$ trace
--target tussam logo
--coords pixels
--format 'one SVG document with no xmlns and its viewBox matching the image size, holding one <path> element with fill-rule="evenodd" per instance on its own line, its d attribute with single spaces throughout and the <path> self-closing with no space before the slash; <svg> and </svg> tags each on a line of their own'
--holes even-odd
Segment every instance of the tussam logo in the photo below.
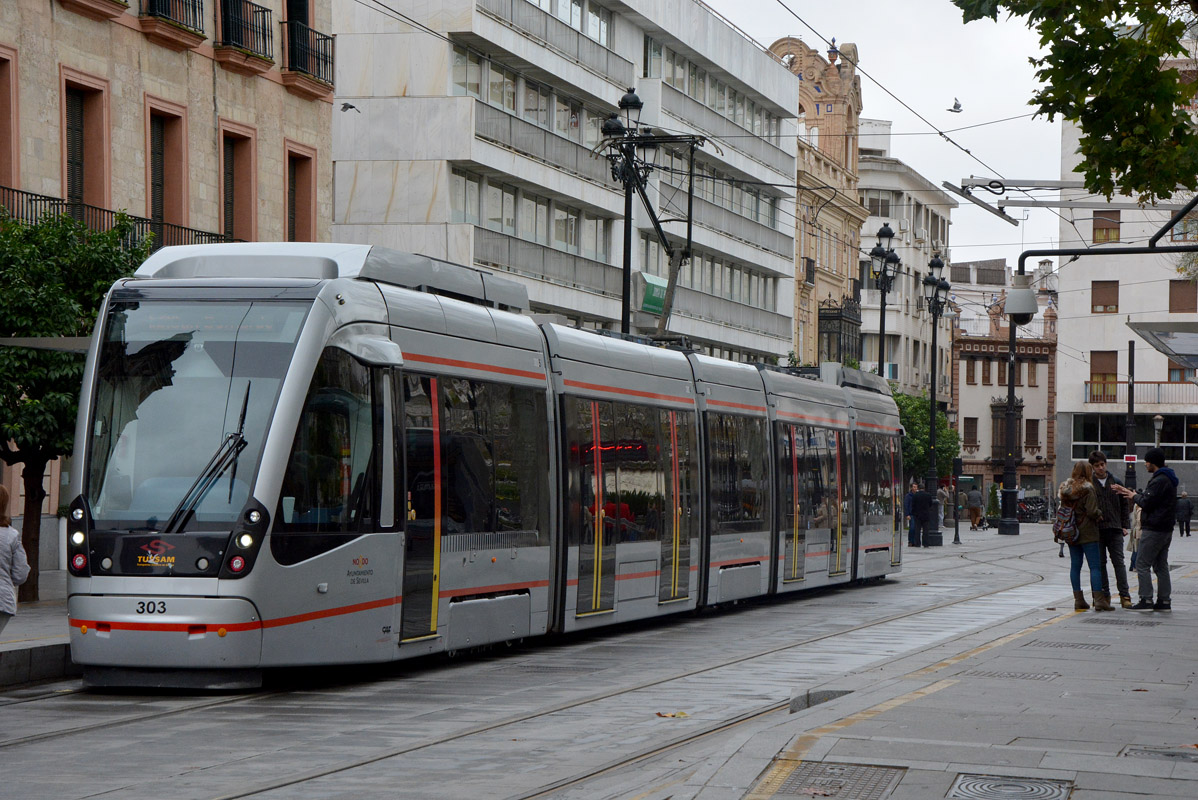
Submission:
<svg viewBox="0 0 1198 800">
<path fill-rule="evenodd" d="M 175 546 L 156 538 L 140 547 L 147 554 L 137 556 L 137 562 L 139 566 L 165 566 L 174 565 L 176 557 L 166 554 L 171 550 L 175 549 Z"/>
</svg>

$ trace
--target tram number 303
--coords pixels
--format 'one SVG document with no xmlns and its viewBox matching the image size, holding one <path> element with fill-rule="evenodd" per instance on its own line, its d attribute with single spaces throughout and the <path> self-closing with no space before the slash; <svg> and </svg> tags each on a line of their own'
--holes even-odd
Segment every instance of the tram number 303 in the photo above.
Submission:
<svg viewBox="0 0 1198 800">
<path fill-rule="evenodd" d="M 136 613 L 141 614 L 166 614 L 166 605 L 164 601 L 139 601 L 136 605 Z"/>
</svg>

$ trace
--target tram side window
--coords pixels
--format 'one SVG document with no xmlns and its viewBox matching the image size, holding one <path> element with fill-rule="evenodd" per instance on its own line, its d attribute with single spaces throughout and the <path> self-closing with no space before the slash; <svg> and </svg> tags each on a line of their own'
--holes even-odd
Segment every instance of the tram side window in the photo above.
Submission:
<svg viewBox="0 0 1198 800">
<path fill-rule="evenodd" d="M 769 508 L 769 453 L 766 442 L 766 420 L 743 416 L 723 414 L 708 414 L 711 465 L 713 514 L 717 532 L 743 532 L 766 527 Z"/>
<path fill-rule="evenodd" d="M 890 451 L 888 438 L 878 434 L 857 432 L 858 479 L 857 483 L 864 525 L 884 525 L 892 514 L 890 468 Z"/>
<path fill-rule="evenodd" d="M 890 466 L 890 482 L 892 502 L 891 511 L 894 521 L 894 530 L 898 531 L 902 529 L 903 513 L 901 500 L 902 492 L 901 484 L 903 475 L 901 439 L 894 437 L 886 437 L 890 456 L 889 462 Z"/>
<path fill-rule="evenodd" d="M 279 563 L 294 564 L 338 546 L 374 528 L 378 498 L 376 443 L 381 433 L 381 395 L 372 389 L 372 371 L 338 348 L 326 348 L 318 363 L 304 404 L 282 485 L 272 538 L 272 551 Z"/>
<path fill-rule="evenodd" d="M 802 431 L 803 446 L 800 451 L 800 472 L 804 477 L 800 493 L 801 503 L 808 511 L 808 528 L 827 531 L 835 526 L 837 493 L 835 484 L 834 455 L 829 445 L 834 433 L 821 428 L 796 425 L 796 439 Z"/>
<path fill-rule="evenodd" d="M 546 398 L 544 391 L 530 388 L 495 385 L 492 395 L 494 446 L 496 524 L 498 530 L 523 532 L 520 544 L 547 545 L 549 532 L 549 452 Z"/>
<path fill-rule="evenodd" d="M 851 531 L 854 524 L 855 514 L 853 470 L 850 447 L 850 432 L 837 432 L 832 435 L 834 443 L 834 452 L 838 474 L 840 511 L 840 522 L 844 531 Z"/>
</svg>

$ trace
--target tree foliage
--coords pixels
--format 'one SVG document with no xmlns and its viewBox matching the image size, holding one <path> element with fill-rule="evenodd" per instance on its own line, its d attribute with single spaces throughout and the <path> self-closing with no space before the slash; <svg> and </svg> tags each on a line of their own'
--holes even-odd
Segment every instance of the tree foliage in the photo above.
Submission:
<svg viewBox="0 0 1198 800">
<path fill-rule="evenodd" d="M 898 406 L 900 421 L 905 433 L 902 442 L 903 466 L 907 477 L 922 481 L 928 470 L 930 408 L 927 394 L 914 396 L 895 392 L 894 398 Z M 939 477 L 951 476 L 952 462 L 961 452 L 958 433 L 950 427 L 946 415 L 938 410 L 936 417 L 936 470 Z"/>
<path fill-rule="evenodd" d="M 48 216 L 33 226 L 7 217 L 0 218 L 0 284 L 6 292 L 0 306 L 0 337 L 71 337 L 90 336 L 103 295 L 115 280 L 130 273 L 148 256 L 149 241 L 134 242 L 132 223 L 121 214 L 113 229 L 95 233 L 68 216 Z M 41 504 L 45 496 L 41 481 L 50 460 L 71 454 L 84 360 L 80 354 L 18 347 L 0 347 L 0 460 L 9 465 L 24 464 L 22 475 L 26 498 L 23 513 L 23 541 L 34 571 L 20 592 L 22 601 L 36 599 Z"/>
<path fill-rule="evenodd" d="M 950 0 L 962 10 L 965 22 L 986 18 L 996 20 L 1000 11 L 1022 18 L 1036 31 L 1047 54 L 1030 60 L 1042 85 L 1029 102 L 1052 121 L 1057 114 L 1079 126 L 1081 171 L 1087 190 L 1110 199 L 1117 190 L 1145 202 L 1172 197 L 1180 186 L 1198 190 L 1198 140 L 1188 108 L 1198 86 L 1193 82 L 1195 63 L 1181 42 L 1198 12 L 1198 0 Z M 1184 56 L 1184 70 L 1163 63 Z"/>
</svg>

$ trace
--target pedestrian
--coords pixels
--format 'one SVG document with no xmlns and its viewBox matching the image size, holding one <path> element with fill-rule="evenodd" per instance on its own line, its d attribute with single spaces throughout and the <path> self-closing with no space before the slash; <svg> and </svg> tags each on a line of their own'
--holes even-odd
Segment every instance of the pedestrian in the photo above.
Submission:
<svg viewBox="0 0 1198 800">
<path fill-rule="evenodd" d="M 1078 461 L 1074 466 L 1069 479 L 1062 483 L 1059 489 L 1059 496 L 1062 504 L 1072 508 L 1078 532 L 1076 541 L 1069 543 L 1071 561 L 1070 579 L 1075 601 L 1075 610 L 1088 610 L 1080 582 L 1080 578 L 1083 556 L 1088 566 L 1094 611 L 1112 611 L 1108 595 L 1103 592 L 1102 577 L 1100 535 L 1098 523 L 1101 513 L 1093 480 L 1093 469 L 1087 461 Z"/>
<path fill-rule="evenodd" d="M 944 527 L 945 510 L 949 504 L 951 495 L 947 487 L 941 486 L 937 489 L 936 497 L 938 504 L 938 520 L 940 529 Z"/>
<path fill-rule="evenodd" d="M 1120 480 L 1108 472 L 1106 455 L 1103 451 L 1095 450 L 1090 453 L 1088 460 L 1093 470 L 1094 483 L 1101 513 L 1101 520 L 1099 524 L 1101 550 L 1103 591 L 1110 597 L 1110 584 L 1106 567 L 1108 558 L 1114 570 L 1120 605 L 1124 608 L 1132 608 L 1130 592 L 1124 560 L 1124 538 L 1131 526 L 1129 503 L 1114 491 L 1114 487 L 1123 485 Z"/>
<path fill-rule="evenodd" d="M 916 532 L 914 528 L 912 513 L 912 505 L 917 488 L 917 484 L 913 480 L 909 486 L 908 491 L 904 497 L 903 508 L 904 506 L 904 521 L 908 528 L 908 545 L 913 546 L 914 537 Z"/>
<path fill-rule="evenodd" d="M 914 547 L 928 546 L 926 540 L 926 534 L 932 530 L 932 524 L 935 519 L 934 495 L 923 487 L 916 485 L 911 504 L 911 525 L 909 529 L 909 544 Z"/>
<path fill-rule="evenodd" d="M 1140 601 L 1132 608 L 1138 610 L 1171 611 L 1171 583 L 1168 564 L 1168 554 L 1176 514 L 1178 478 L 1172 469 L 1166 466 L 1164 452 L 1160 447 L 1155 447 L 1148 450 L 1144 458 L 1146 468 L 1151 476 L 1143 491 L 1134 493 L 1125 487 L 1120 487 L 1115 490 L 1142 508 L 1141 528 L 1136 564 Z M 1155 571 L 1157 579 L 1156 601 L 1154 604 L 1151 577 Z"/>
<path fill-rule="evenodd" d="M 1176 520 L 1178 524 L 1178 528 L 1179 536 L 1190 537 L 1190 525 L 1193 508 L 1192 501 L 1189 500 L 1187 492 L 1182 491 L 1176 507 Z"/>
<path fill-rule="evenodd" d="M 971 526 L 970 530 L 977 531 L 982 518 L 982 494 L 980 490 L 977 486 L 972 486 L 967 494 L 967 508 L 970 516 Z"/>
<path fill-rule="evenodd" d="M 0 484 L 0 633 L 16 613 L 16 587 L 22 584 L 28 576 L 30 569 L 25 552 L 22 545 L 20 533 L 11 527 L 11 520 L 8 509 L 10 498 L 8 488 Z"/>
</svg>

